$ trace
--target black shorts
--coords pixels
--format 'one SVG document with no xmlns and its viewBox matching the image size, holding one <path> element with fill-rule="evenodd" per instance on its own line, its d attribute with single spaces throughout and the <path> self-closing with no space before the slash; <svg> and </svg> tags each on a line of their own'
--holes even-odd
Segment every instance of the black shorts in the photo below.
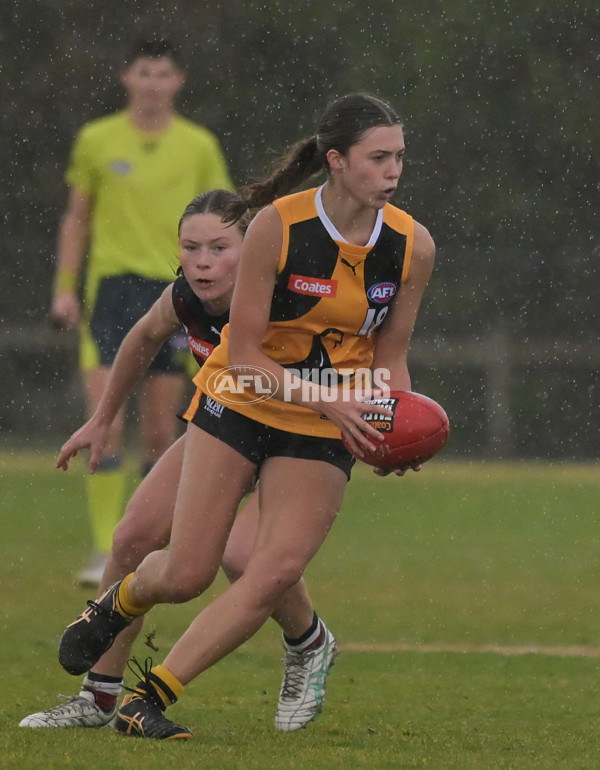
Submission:
<svg viewBox="0 0 600 770">
<path fill-rule="evenodd" d="M 190 422 L 231 447 L 247 459 L 258 466 L 269 457 L 289 457 L 301 459 L 318 460 L 327 462 L 341 469 L 349 479 L 355 458 L 346 448 L 341 440 L 321 437 L 308 436 L 272 428 L 238 413 L 202 394 L 198 407 Z"/>
<path fill-rule="evenodd" d="M 136 322 L 148 311 L 164 290 L 168 283 L 131 274 L 103 277 L 99 282 L 94 308 L 90 324 L 91 334 L 98 348 L 100 366 L 111 366 L 123 339 Z M 170 340 L 166 341 L 149 367 L 149 371 L 175 374 L 183 371 L 181 356 L 176 356 L 177 350 Z"/>
</svg>

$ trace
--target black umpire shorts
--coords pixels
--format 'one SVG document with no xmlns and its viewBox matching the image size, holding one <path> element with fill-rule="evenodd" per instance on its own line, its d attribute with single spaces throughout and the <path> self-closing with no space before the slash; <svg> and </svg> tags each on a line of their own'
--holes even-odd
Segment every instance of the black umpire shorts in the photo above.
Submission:
<svg viewBox="0 0 600 770">
<path fill-rule="evenodd" d="M 123 339 L 136 322 L 148 311 L 164 290 L 168 283 L 131 274 L 103 277 L 99 282 L 95 303 L 90 325 L 91 334 L 98 348 L 100 366 L 111 366 Z M 153 372 L 178 374 L 183 371 L 182 363 L 173 344 L 168 339 L 163 345 L 148 369 Z"/>
</svg>

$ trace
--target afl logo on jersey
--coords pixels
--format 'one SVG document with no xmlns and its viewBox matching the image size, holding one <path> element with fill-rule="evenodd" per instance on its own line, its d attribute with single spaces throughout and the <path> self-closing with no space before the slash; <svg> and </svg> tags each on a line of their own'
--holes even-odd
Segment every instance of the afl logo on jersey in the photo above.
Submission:
<svg viewBox="0 0 600 770">
<path fill-rule="evenodd" d="M 337 293 L 337 280 L 331 279 L 309 277 L 293 274 L 291 274 L 286 287 L 293 292 L 314 297 L 323 297 L 334 298 Z"/>
<path fill-rule="evenodd" d="M 394 296 L 397 291 L 397 284 L 390 282 L 383 282 L 371 286 L 367 292 L 367 296 L 369 300 L 379 304 L 383 304 L 389 301 Z"/>
</svg>

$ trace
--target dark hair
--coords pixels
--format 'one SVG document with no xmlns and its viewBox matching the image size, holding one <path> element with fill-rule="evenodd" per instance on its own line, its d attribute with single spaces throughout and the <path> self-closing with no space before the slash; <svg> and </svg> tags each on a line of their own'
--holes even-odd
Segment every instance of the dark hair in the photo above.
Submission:
<svg viewBox="0 0 600 770">
<path fill-rule="evenodd" d="M 226 216 L 226 220 L 234 220 L 242 215 L 246 210 L 259 208 L 290 192 L 312 176 L 322 171 L 328 171 L 327 154 L 329 150 L 334 149 L 345 155 L 353 145 L 359 142 L 366 131 L 375 127 L 400 125 L 402 121 L 388 104 L 376 97 L 366 93 L 354 93 L 337 98 L 328 105 L 318 124 L 316 134 L 298 142 L 283 154 L 272 174 L 260 182 L 248 185 L 244 189 L 245 199 L 231 208 Z"/>
<path fill-rule="evenodd" d="M 242 201 L 239 195 L 230 191 L 223 189 L 215 189 L 204 192 L 193 199 L 186 207 L 180 219 L 178 226 L 178 236 L 184 220 L 190 216 L 197 214 L 214 214 L 223 218 L 232 205 L 236 205 Z M 236 223 L 244 234 L 248 225 L 247 216 Z"/>
<path fill-rule="evenodd" d="M 154 38 L 140 39 L 131 47 L 124 58 L 127 67 L 139 58 L 146 58 L 157 59 L 167 57 L 171 59 L 178 67 L 182 68 L 180 49 L 172 42 L 167 39 L 160 37 Z"/>
</svg>

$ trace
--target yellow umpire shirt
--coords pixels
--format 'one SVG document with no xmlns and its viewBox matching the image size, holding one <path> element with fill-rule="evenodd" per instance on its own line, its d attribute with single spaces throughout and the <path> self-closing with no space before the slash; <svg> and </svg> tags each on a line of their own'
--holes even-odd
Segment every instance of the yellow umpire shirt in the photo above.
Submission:
<svg viewBox="0 0 600 770">
<path fill-rule="evenodd" d="M 83 127 L 76 138 L 65 178 L 67 183 L 92 196 L 93 201 L 88 268 L 88 300 L 94 284 L 100 277 L 130 273 L 156 280 L 172 281 L 178 261 L 177 225 L 185 207 L 194 197 L 209 189 L 218 188 L 233 189 L 221 148 L 215 136 L 208 130 L 176 114 L 167 129 L 157 134 L 144 133 L 135 128 L 124 111 L 89 122 Z"/>
</svg>

